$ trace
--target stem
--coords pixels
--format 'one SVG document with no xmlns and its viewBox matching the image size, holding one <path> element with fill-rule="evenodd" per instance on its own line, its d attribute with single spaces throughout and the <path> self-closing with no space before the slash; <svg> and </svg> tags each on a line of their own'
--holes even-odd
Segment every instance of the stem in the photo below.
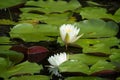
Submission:
<svg viewBox="0 0 120 80">
<path fill-rule="evenodd" d="M 12 20 L 13 20 L 11 12 L 9 8 L 6 9 L 8 9 L 8 13 L 11 21 Z"/>
<path fill-rule="evenodd" d="M 68 46 L 67 44 L 66 44 L 65 43 L 66 51 Z"/>
</svg>

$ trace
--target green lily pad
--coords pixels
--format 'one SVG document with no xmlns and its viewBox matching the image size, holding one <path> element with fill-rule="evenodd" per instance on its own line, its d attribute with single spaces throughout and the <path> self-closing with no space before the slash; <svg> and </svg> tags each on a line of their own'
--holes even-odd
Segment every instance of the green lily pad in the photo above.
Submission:
<svg viewBox="0 0 120 80">
<path fill-rule="evenodd" d="M 24 76 L 18 77 L 14 77 L 8 80 L 50 80 L 48 76 L 42 75 L 33 75 L 31 76 Z"/>
<path fill-rule="evenodd" d="M 115 80 L 120 80 L 120 77 L 119 77 Z"/>
<path fill-rule="evenodd" d="M 42 66 L 35 63 L 31 63 L 27 61 L 22 63 L 21 63 L 17 65 L 9 67 L 6 71 L 2 72 L 2 75 L 1 73 L 0 77 L 6 78 L 10 78 L 8 77 L 18 75 L 27 74 L 31 74 L 36 73 L 40 71 L 41 68 L 42 70 Z"/>
<path fill-rule="evenodd" d="M 107 58 L 108 57 L 103 57 L 95 56 L 84 54 L 76 54 L 72 55 L 69 55 L 69 57 L 71 60 L 75 60 L 80 61 L 88 65 L 92 65 L 99 61 L 100 60 L 106 60 Z"/>
<path fill-rule="evenodd" d="M 43 24 L 39 25 L 32 26 L 34 25 L 27 23 L 26 23 L 21 23 L 23 24 L 19 24 L 15 26 L 11 29 L 10 34 L 11 38 L 20 38 L 25 41 L 30 42 L 46 41 L 51 41 L 55 40 L 54 36 L 55 38 L 58 34 L 57 30 L 58 30 L 56 26 L 49 25 L 45 24 L 41 25 Z"/>
<path fill-rule="evenodd" d="M 94 19 L 99 18 L 108 18 L 112 16 L 112 14 L 107 14 L 107 10 L 105 8 L 95 7 L 85 7 L 80 9 L 80 14 L 82 15 L 83 19 L 86 18 L 91 19 L 93 19 L 96 18 Z M 88 13 L 89 13 L 89 14 L 88 15 Z M 94 14 L 94 15 L 93 16 L 93 14 Z"/>
<path fill-rule="evenodd" d="M 54 14 L 43 15 L 31 13 L 24 13 L 20 15 L 21 19 L 20 17 L 21 22 L 25 22 L 26 20 L 30 20 L 34 22 L 34 21 L 38 21 L 49 24 L 56 25 L 61 25 L 65 23 L 71 23 L 75 22 L 75 19 L 71 20 L 73 19 L 68 19 L 71 17 L 71 13 L 70 12 L 66 12 L 68 13 L 56 14 L 58 13 Z"/>
<path fill-rule="evenodd" d="M 120 12 L 120 9 L 118 9 L 114 15 L 110 14 L 108 14 L 106 9 L 105 8 L 97 7 L 86 7 L 82 8 L 79 10 L 80 14 L 84 20 L 85 18 L 90 19 L 101 19 L 99 18 L 111 19 L 117 22 L 120 22 L 120 17 L 119 19 L 120 15 L 119 16 Z M 89 14 L 88 15 L 88 13 L 89 13 Z M 93 16 L 93 14 L 94 14 L 94 15 Z"/>
<path fill-rule="evenodd" d="M 1 10 L 3 8 L 5 8 L 12 7 L 22 3 L 26 2 L 26 0 L 8 0 L 4 1 L 6 0 L 1 0 L 0 5 Z"/>
<path fill-rule="evenodd" d="M 96 72 L 98 72 L 104 70 L 114 70 L 115 69 L 115 65 L 112 64 L 112 63 L 102 60 L 99 61 L 90 68 L 90 74 Z"/>
<path fill-rule="evenodd" d="M 8 50 L 11 46 L 12 45 L 9 45 L 13 43 L 11 42 L 9 37 L 0 37 L 0 45 L 1 43 L 0 47 L 0 51 L 3 50 Z"/>
<path fill-rule="evenodd" d="M 111 53 L 112 51 L 112 55 L 109 56 L 110 60 L 115 63 L 120 64 L 120 49 L 112 49 Z"/>
<path fill-rule="evenodd" d="M 4 71 L 8 70 L 7 69 L 11 64 L 11 63 L 8 59 L 1 57 L 0 58 L 0 76 Z"/>
<path fill-rule="evenodd" d="M 9 50 L 0 50 L 0 57 L 8 58 L 9 60 L 16 64 L 17 63 L 18 63 L 23 60 L 24 56 L 22 53 L 17 52 Z"/>
<path fill-rule="evenodd" d="M 8 19 L 0 19 L 0 24 L 3 25 L 16 25 L 16 22 L 13 21 Z"/>
<path fill-rule="evenodd" d="M 100 53 L 98 54 L 103 53 L 108 55 L 112 54 L 110 49 L 111 49 L 112 46 L 116 46 L 119 45 L 120 40 L 115 37 L 109 37 L 111 38 L 106 38 L 92 39 L 80 39 L 74 43 L 82 47 L 83 49 L 83 53 Z"/>
<path fill-rule="evenodd" d="M 67 61 L 60 65 L 59 68 L 60 72 L 79 72 L 86 73 L 87 74 L 89 70 L 89 67 L 85 64 L 77 60 L 71 60 Z M 75 68 L 74 69 L 74 67 L 75 67 Z"/>
<path fill-rule="evenodd" d="M 29 9 L 29 7 L 25 9 L 24 8 L 20 9 L 24 12 L 25 11 L 26 12 L 35 11 L 36 10 L 40 12 L 50 13 L 55 12 L 62 12 L 70 10 L 74 10 L 79 7 L 81 6 L 79 2 L 76 0 L 71 0 L 71 1 L 67 3 L 66 1 L 60 1 L 48 0 L 46 1 L 40 0 L 36 1 L 26 1 L 28 2 L 24 5 L 29 6 L 35 6 L 39 8 L 35 8 L 35 7 L 31 9 Z"/>
<path fill-rule="evenodd" d="M 118 32 L 119 28 L 117 24 L 115 22 L 111 21 L 106 22 L 102 20 L 98 19 L 91 19 L 87 20 L 81 21 L 77 23 L 76 22 L 76 26 L 80 28 L 81 29 L 80 34 L 83 33 L 85 34 L 81 37 L 84 38 L 95 38 L 106 37 L 110 37 L 115 36 Z"/>
<path fill-rule="evenodd" d="M 108 80 L 103 78 L 98 77 L 69 77 L 64 80 Z"/>
</svg>

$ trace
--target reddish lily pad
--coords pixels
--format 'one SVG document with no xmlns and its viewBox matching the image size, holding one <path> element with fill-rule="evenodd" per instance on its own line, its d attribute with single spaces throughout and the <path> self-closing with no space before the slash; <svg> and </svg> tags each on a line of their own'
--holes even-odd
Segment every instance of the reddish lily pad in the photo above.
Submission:
<svg viewBox="0 0 120 80">
<path fill-rule="evenodd" d="M 39 62 L 43 60 L 45 58 L 46 58 L 47 55 L 49 50 L 47 48 L 40 46 L 38 46 L 26 47 L 22 45 L 23 46 L 19 45 L 16 45 L 14 46 L 10 49 L 18 52 L 22 52 L 23 53 L 25 57 L 24 60 L 27 60 L 31 62 Z"/>
</svg>

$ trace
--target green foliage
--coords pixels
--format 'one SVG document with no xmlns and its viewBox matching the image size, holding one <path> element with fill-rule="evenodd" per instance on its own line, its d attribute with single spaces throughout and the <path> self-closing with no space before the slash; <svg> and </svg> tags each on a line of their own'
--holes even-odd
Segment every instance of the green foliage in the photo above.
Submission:
<svg viewBox="0 0 120 80">
<path fill-rule="evenodd" d="M 84 33 L 84 36 L 82 37 L 87 38 L 95 38 L 104 37 L 108 37 L 115 36 L 118 32 L 119 28 L 117 24 L 114 22 L 110 21 L 106 22 L 102 20 L 98 19 L 88 19 L 90 20 L 86 20 L 78 22 L 76 25 L 77 26 L 81 29 L 80 34 L 83 33 Z"/>
<path fill-rule="evenodd" d="M 14 77 L 8 80 L 50 80 L 48 76 L 42 75 L 33 75 L 31 76 L 24 76 L 18 77 Z"/>
<path fill-rule="evenodd" d="M 40 69 L 42 69 L 42 66 L 40 66 L 35 63 L 31 63 L 27 61 L 22 63 L 21 63 L 17 65 L 10 66 L 9 67 L 7 63 L 7 68 L 5 67 L 1 67 L 0 65 L 0 69 L 3 71 L 0 71 L 1 72 L 3 73 L 0 73 L 0 77 L 1 77 L 6 79 L 12 76 L 19 75 L 30 74 L 28 75 L 39 72 Z M 6 64 L 5 61 L 5 60 L 0 59 L 2 62 L 2 63 Z M 1 64 L 2 66 L 4 65 L 2 64 Z"/>
<path fill-rule="evenodd" d="M 64 80 L 107 80 L 107 79 L 96 77 L 69 77 Z"/>
<path fill-rule="evenodd" d="M 87 65 L 81 61 L 76 59 L 77 60 L 72 60 L 72 59 L 68 61 L 67 61 L 60 65 L 59 70 L 60 68 L 60 72 L 78 72 L 83 73 L 89 75 L 94 73 L 97 72 L 104 70 L 114 70 L 115 66 L 111 63 L 104 60 L 99 60 L 89 68 L 88 65 Z M 73 68 L 74 67 L 76 68 Z"/>
<path fill-rule="evenodd" d="M 105 57 L 93 56 L 92 55 L 84 54 L 75 54 L 73 55 L 69 55 L 69 57 L 71 60 L 75 60 L 80 61 L 88 65 L 92 65 L 101 60 L 107 60 L 109 58 Z"/>
<path fill-rule="evenodd" d="M 119 19 L 120 15 L 119 16 L 120 12 L 120 9 L 118 9 L 114 15 L 110 14 L 111 13 L 108 14 L 106 9 L 105 8 L 97 7 L 86 7 L 82 8 L 78 11 L 84 20 L 85 18 L 90 19 L 96 19 L 100 18 L 109 19 L 113 20 L 117 22 L 120 22 L 120 17 Z M 88 13 L 89 13 L 89 14 L 88 15 Z M 94 15 L 93 16 L 93 14 L 94 14 Z"/>
<path fill-rule="evenodd" d="M 0 25 L 16 25 L 17 23 L 11 20 L 7 19 L 0 19 Z"/>
<path fill-rule="evenodd" d="M 0 3 L 0 10 L 2 8 L 6 8 L 15 6 L 22 3 L 26 2 L 26 0 L 1 0 Z"/>
<path fill-rule="evenodd" d="M 83 48 L 83 52 L 86 53 L 91 53 L 95 52 L 101 54 L 99 53 L 112 54 L 111 50 L 110 50 L 112 46 L 113 46 L 117 45 L 115 46 L 119 45 L 120 40 L 115 37 L 109 37 L 111 38 L 106 38 L 92 39 L 80 39 L 75 43 L 78 45 L 82 47 Z"/>
<path fill-rule="evenodd" d="M 12 42 L 11 42 L 9 37 L 5 37 L 3 36 L 1 37 L 0 38 L 0 45 L 1 43 L 0 47 L 0 51 L 3 50 L 7 50 L 12 46 L 10 45 L 6 45 L 8 44 L 12 44 Z"/>
<path fill-rule="evenodd" d="M 25 5 L 26 7 L 20 9 L 23 13 L 20 16 L 20 21 L 23 22 L 27 20 L 32 20 L 32 21 L 36 20 L 36 21 L 49 24 L 56 25 L 61 25 L 67 23 L 71 23 L 75 22 L 76 19 L 74 18 L 72 18 L 73 13 L 77 8 L 81 7 L 80 3 L 76 0 L 71 0 L 70 2 L 62 1 L 56 1 L 52 0 L 54 1 L 46 0 L 48 1 L 39 0 L 37 1 L 27 1 L 27 3 Z M 33 7 L 27 7 L 28 6 L 35 6 Z"/>
<path fill-rule="evenodd" d="M 14 52 L 16 51 L 6 50 L 0 50 L 0 57 L 8 58 L 9 60 L 16 64 L 17 63 L 18 63 L 23 60 L 24 56 L 22 53 Z"/>
<path fill-rule="evenodd" d="M 21 10 L 22 12 L 26 12 L 35 11 L 35 10 L 40 12 L 49 13 L 56 12 L 60 12 L 61 13 L 69 10 L 73 11 L 77 8 L 81 6 L 79 2 L 76 0 L 72 0 L 68 3 L 65 1 L 56 1 L 52 0 L 54 1 L 46 0 L 48 1 L 39 0 L 37 1 L 26 1 L 28 2 L 24 5 L 29 6 L 36 6 L 34 7 L 30 8 L 32 7 L 22 8 Z M 36 7 L 38 8 L 35 8 Z"/>
<path fill-rule="evenodd" d="M 56 26 L 49 25 L 45 24 L 41 25 L 43 24 L 39 25 L 34 25 L 26 23 L 21 23 L 23 24 L 19 24 L 15 26 L 11 29 L 10 34 L 11 38 L 20 38 L 24 40 L 25 41 L 31 42 L 29 41 L 33 42 L 44 41 L 51 41 L 56 39 L 53 37 L 58 36 L 59 31 L 58 33 L 57 30 L 58 30 Z"/>
</svg>

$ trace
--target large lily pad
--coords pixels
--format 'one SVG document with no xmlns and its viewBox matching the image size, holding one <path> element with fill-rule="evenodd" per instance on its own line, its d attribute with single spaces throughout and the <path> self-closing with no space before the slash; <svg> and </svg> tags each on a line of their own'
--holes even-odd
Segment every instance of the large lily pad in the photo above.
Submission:
<svg viewBox="0 0 120 80">
<path fill-rule="evenodd" d="M 16 64 L 17 63 L 18 63 L 23 60 L 24 56 L 22 53 L 14 52 L 16 51 L 4 50 L 0 50 L 0 57 L 8 58 L 9 60 Z"/>
<path fill-rule="evenodd" d="M 40 12 L 48 13 L 57 12 L 62 12 L 70 10 L 74 10 L 79 7 L 81 6 L 79 2 L 76 0 L 72 0 L 68 3 L 65 1 L 60 1 L 48 0 L 46 1 L 40 0 L 36 1 L 26 1 L 28 2 L 24 5 L 29 6 L 35 6 L 35 7 L 31 9 L 30 7 L 25 8 L 24 10 L 24 8 L 20 9 L 24 12 L 25 10 L 25 12 L 36 11 L 36 10 Z M 39 8 L 36 8 L 37 7 Z"/>
<path fill-rule="evenodd" d="M 24 76 L 18 77 L 14 77 L 8 80 L 50 80 L 48 76 L 42 75 L 33 75 L 31 76 Z"/>
<path fill-rule="evenodd" d="M 113 15 L 109 13 L 106 12 L 108 11 L 104 8 L 98 7 L 86 7 L 82 8 L 79 10 L 80 14 L 84 20 L 85 18 L 90 19 L 99 19 L 97 18 L 101 19 L 99 18 L 111 19 L 117 22 L 120 22 L 120 18 L 118 17 L 120 17 L 119 13 L 120 15 L 120 10 L 118 9 L 116 13 Z M 88 15 L 88 13 L 89 13 L 89 14 Z M 93 16 L 93 14 L 94 14 L 94 15 Z"/>
<path fill-rule="evenodd" d="M 39 25 L 34 25 L 34 26 L 31 24 L 25 23 L 21 23 L 23 24 L 19 24 L 15 26 L 11 29 L 10 34 L 11 38 L 20 38 L 25 41 L 31 42 L 46 41 L 51 41 L 56 39 L 54 38 L 52 38 L 58 35 L 57 28 L 56 26 L 48 25 L 44 24 L 42 25 L 43 24 Z"/>
<path fill-rule="evenodd" d="M 64 80 L 108 80 L 103 78 L 98 77 L 69 77 Z"/>
<path fill-rule="evenodd" d="M 31 63 L 27 61 L 22 63 L 21 63 L 17 65 L 11 66 L 6 69 L 7 70 L 1 73 L 3 74 L 0 74 L 0 77 L 7 78 L 11 77 L 12 76 L 26 74 L 30 74 L 28 75 L 39 72 L 40 68 L 41 70 L 42 68 L 43 67 L 35 63 Z"/>
<path fill-rule="evenodd" d="M 92 65 L 101 60 L 105 60 L 109 58 L 106 57 L 103 57 L 95 56 L 84 54 L 76 54 L 72 55 L 69 55 L 69 57 L 71 60 L 80 61 L 88 65 Z"/>
<path fill-rule="evenodd" d="M 0 50 L 8 50 L 11 46 L 12 45 L 9 45 L 13 43 L 11 42 L 9 37 L 0 37 L 0 42 L 1 46 L 0 44 Z"/>
<path fill-rule="evenodd" d="M 89 71 L 89 67 L 84 63 L 80 61 L 76 60 L 70 60 L 68 61 L 67 61 L 59 66 L 60 72 L 79 72 L 82 73 L 80 72 L 85 73 L 87 74 Z"/>
<path fill-rule="evenodd" d="M 84 36 L 82 37 L 87 38 L 93 38 L 108 37 L 115 36 L 118 32 L 119 28 L 117 24 L 115 22 L 111 21 L 106 22 L 102 20 L 98 19 L 91 19 L 89 20 L 85 20 L 78 23 L 75 25 L 77 26 L 81 29 L 80 34 L 83 33 L 84 33 Z"/>
<path fill-rule="evenodd" d="M 28 0 L 1 0 L 0 4 L 0 8 L 6 8 L 15 6 L 22 3 L 24 3 Z"/>
<path fill-rule="evenodd" d="M 110 48 L 111 50 L 111 47 L 119 45 L 120 40 L 118 38 L 114 37 L 109 37 L 111 38 L 106 38 L 92 39 L 80 39 L 76 42 L 75 43 L 83 48 L 83 52 L 86 53 L 100 53 L 98 54 L 102 53 L 107 54 L 107 55 L 112 54 Z"/>
</svg>

